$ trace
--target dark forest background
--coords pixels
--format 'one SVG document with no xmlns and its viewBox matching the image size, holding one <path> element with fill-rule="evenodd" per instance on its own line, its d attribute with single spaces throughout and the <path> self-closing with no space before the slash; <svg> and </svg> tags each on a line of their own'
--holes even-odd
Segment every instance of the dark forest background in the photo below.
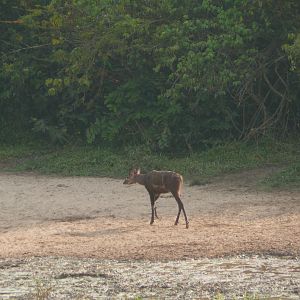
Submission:
<svg viewBox="0 0 300 300">
<path fill-rule="evenodd" d="M 300 1 L 216 0 L 119 0 L 39 0 L 0 0 L 0 141 L 7 143 L 20 142 L 29 139 L 45 140 L 55 144 L 91 144 L 118 147 L 129 145 L 145 145 L 156 151 L 189 151 L 233 140 L 256 140 L 265 135 L 281 138 L 300 132 Z"/>
</svg>

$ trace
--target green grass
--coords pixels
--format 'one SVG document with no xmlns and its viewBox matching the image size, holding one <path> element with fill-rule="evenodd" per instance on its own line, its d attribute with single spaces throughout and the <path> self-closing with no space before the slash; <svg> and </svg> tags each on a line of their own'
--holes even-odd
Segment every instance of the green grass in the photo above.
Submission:
<svg viewBox="0 0 300 300">
<path fill-rule="evenodd" d="M 299 168 L 300 156 L 300 139 L 292 139 L 281 142 L 266 139 L 257 144 L 249 144 L 238 142 L 233 142 L 204 151 L 186 155 L 177 156 L 173 154 L 157 154 L 144 147 L 127 147 L 123 149 L 116 149 L 101 147 L 86 147 L 72 146 L 58 148 L 50 147 L 46 145 L 24 145 L 16 146 L 0 145 L 0 165 L 4 171 L 20 172 L 31 171 L 48 174 L 79 176 L 106 176 L 118 178 L 126 177 L 130 168 L 140 166 L 143 172 L 155 169 L 160 170 L 165 169 L 177 171 L 183 174 L 190 184 L 198 185 L 210 182 L 213 177 L 240 171 L 274 165 L 283 166 L 284 170 L 265 180 L 262 184 L 271 187 L 281 187 L 288 186 L 297 187 L 300 182 Z"/>
<path fill-rule="evenodd" d="M 270 189 L 278 188 L 282 188 L 291 189 L 300 188 L 300 162 L 291 165 L 285 168 L 281 171 L 263 180 L 260 184 Z"/>
<path fill-rule="evenodd" d="M 11 145 L 0 145 L 0 161 L 3 162 L 7 162 L 11 160 L 15 161 L 16 159 L 20 159 L 23 157 L 27 157 L 34 154 L 34 149 L 35 149 L 33 145 L 17 145 L 19 146 Z"/>
</svg>

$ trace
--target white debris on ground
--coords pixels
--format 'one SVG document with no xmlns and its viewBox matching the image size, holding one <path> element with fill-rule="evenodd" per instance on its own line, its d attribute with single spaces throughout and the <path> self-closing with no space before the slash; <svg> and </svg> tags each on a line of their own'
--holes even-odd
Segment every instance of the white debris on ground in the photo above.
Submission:
<svg viewBox="0 0 300 300">
<path fill-rule="evenodd" d="M 0 299 L 115 299 L 211 299 L 216 295 L 220 293 L 228 299 L 237 298 L 242 298 L 245 294 L 284 299 L 300 299 L 300 263 L 299 259 L 267 257 L 244 257 L 209 259 L 192 259 L 176 261 L 122 261 L 81 258 L 33 257 L 34 258 L 10 259 L 0 259 Z"/>
</svg>

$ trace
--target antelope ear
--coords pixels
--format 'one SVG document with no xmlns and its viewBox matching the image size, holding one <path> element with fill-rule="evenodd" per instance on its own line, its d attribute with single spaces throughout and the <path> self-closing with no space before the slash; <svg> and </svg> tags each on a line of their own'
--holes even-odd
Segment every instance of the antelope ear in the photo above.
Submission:
<svg viewBox="0 0 300 300">
<path fill-rule="evenodd" d="M 136 174 L 140 174 L 140 168 L 139 168 L 137 169 L 136 170 Z"/>
</svg>

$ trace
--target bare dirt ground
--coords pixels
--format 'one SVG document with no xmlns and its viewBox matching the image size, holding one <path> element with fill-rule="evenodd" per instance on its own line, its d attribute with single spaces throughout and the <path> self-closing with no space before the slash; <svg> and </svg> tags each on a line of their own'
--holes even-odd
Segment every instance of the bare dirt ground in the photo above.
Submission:
<svg viewBox="0 0 300 300">
<path fill-rule="evenodd" d="M 299 299 L 300 288 L 299 283 L 299 261 L 283 259 L 272 257 L 262 259 L 258 257 L 249 258 L 245 257 L 227 258 L 166 261 L 148 261 L 142 260 L 128 261 L 104 260 L 85 258 L 67 258 L 59 257 L 11 259 L 0 262 L 1 279 L 0 284 L 0 299 L 8 299 L 12 296 L 16 299 L 43 299 L 40 295 L 49 295 L 49 299 L 141 299 L 185 299 L 213 299 L 212 297 L 220 293 L 230 300 L 242 298 L 246 293 L 250 294 L 262 295 L 267 298 L 248 298 L 253 300 L 280 299 Z"/>
<path fill-rule="evenodd" d="M 162 218 L 150 226 L 150 202 L 143 186 L 126 186 L 119 180 L 105 178 L 53 177 L 30 174 L 0 174 L 0 299 L 23 297 L 32 293 L 34 278 L 43 278 L 48 280 L 70 280 L 67 285 L 71 292 L 62 291 L 57 283 L 54 290 L 59 291 L 63 299 L 74 299 L 81 294 L 74 294 L 75 288 L 83 280 L 90 284 L 105 280 L 107 289 L 91 292 L 91 288 L 84 285 L 87 299 L 121 297 L 142 296 L 146 298 L 175 298 L 190 299 L 208 297 L 219 291 L 231 295 L 247 291 L 292 299 L 300 297 L 300 191 L 257 192 L 252 184 L 270 170 L 247 172 L 228 176 L 205 186 L 185 186 L 182 197 L 190 223 L 190 229 L 185 229 L 183 216 L 178 226 L 173 225 L 177 212 L 177 206 L 174 198 L 161 198 L 158 202 L 158 214 Z M 74 267 L 64 275 L 62 266 Z M 120 288 L 122 281 L 127 287 Z M 92 272 L 86 273 L 92 267 Z M 155 276 L 152 269 L 157 271 Z"/>
</svg>

